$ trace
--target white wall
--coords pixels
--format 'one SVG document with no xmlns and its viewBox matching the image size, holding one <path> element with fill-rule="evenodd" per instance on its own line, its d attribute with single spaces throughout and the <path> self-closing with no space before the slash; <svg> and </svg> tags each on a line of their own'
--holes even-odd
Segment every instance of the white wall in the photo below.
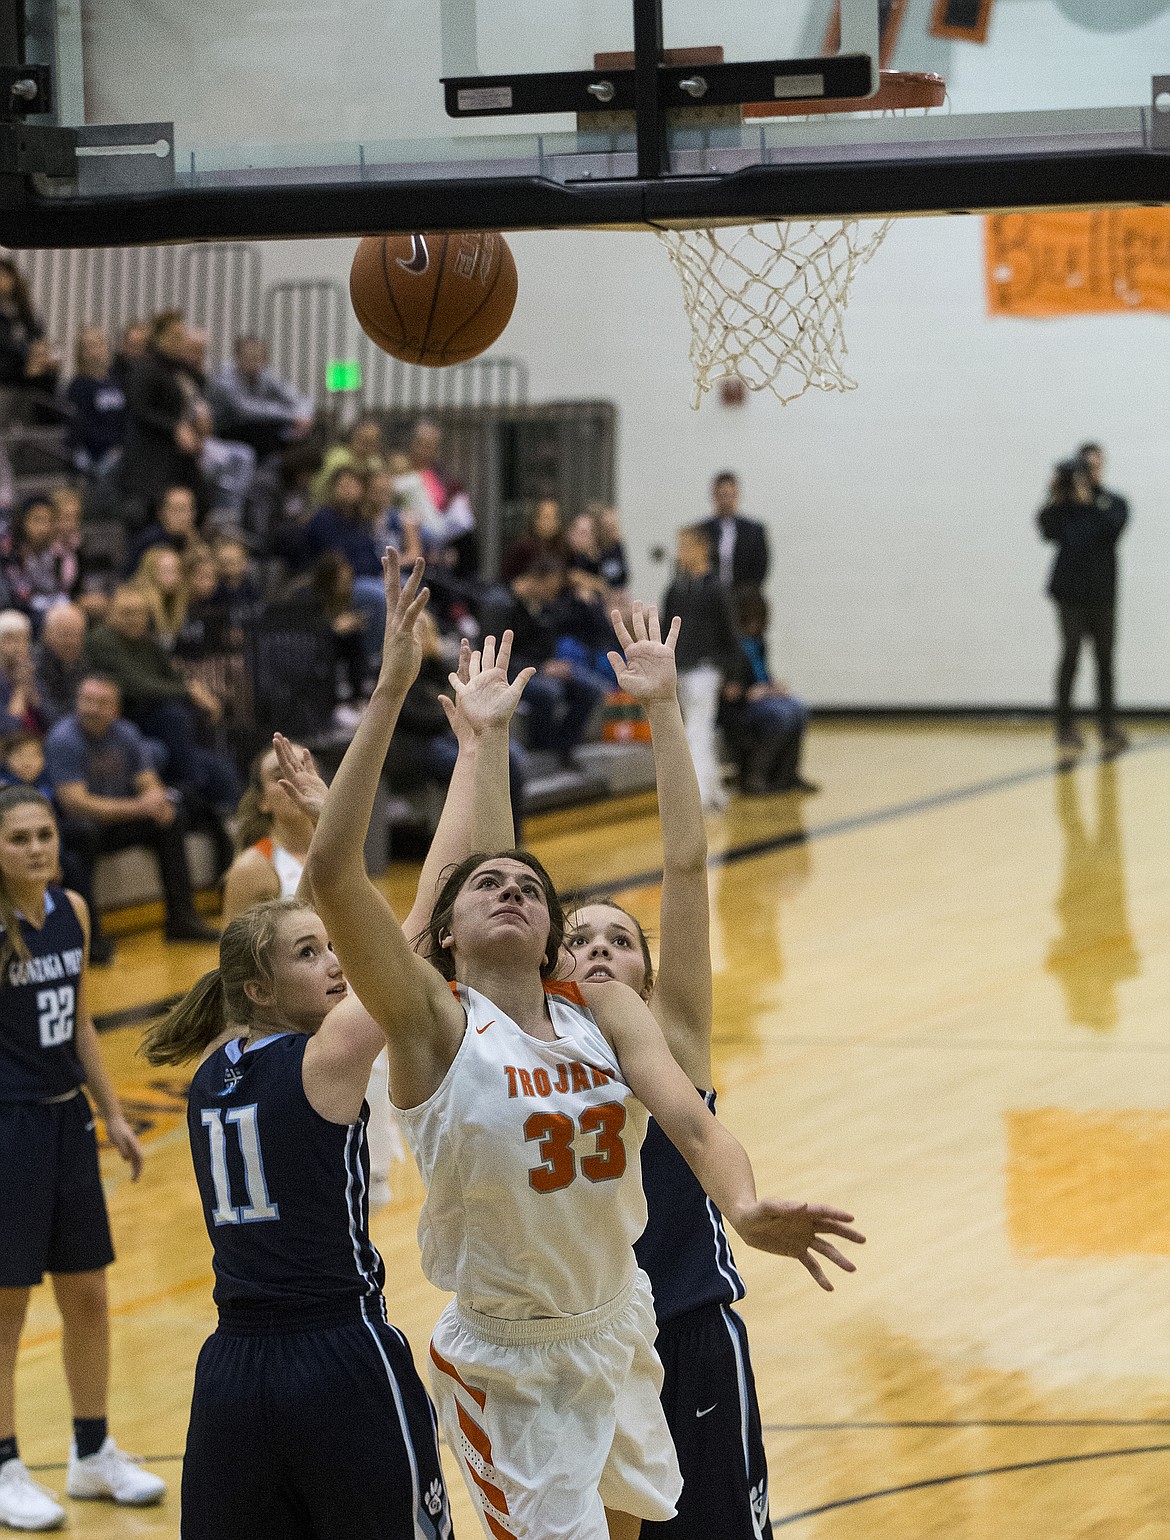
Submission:
<svg viewBox="0 0 1170 1540">
<path fill-rule="evenodd" d="M 1048 699 L 1055 644 L 1051 604 L 1042 596 L 1049 558 L 1032 523 L 1052 464 L 1089 437 L 1103 441 L 1109 453 L 1108 481 L 1133 502 L 1133 524 L 1123 543 L 1119 675 L 1123 700 L 1134 706 L 1170 705 L 1170 632 L 1164 614 L 1170 559 L 1170 446 L 1166 431 L 1170 321 L 1143 314 L 1022 322 L 987 318 L 982 273 L 981 219 L 900 221 L 856 286 L 848 317 L 853 393 L 806 396 L 787 408 L 762 395 L 733 410 L 707 398 L 698 412 L 690 410 L 689 333 L 675 274 L 654 235 L 553 232 L 510 236 L 521 276 L 517 308 L 498 350 L 527 360 L 534 399 L 611 398 L 619 409 L 618 486 L 639 592 L 655 597 L 666 575 L 648 557 L 680 524 L 705 515 L 710 476 L 728 466 L 743 480 L 744 509 L 768 523 L 773 551 L 772 599 L 775 661 L 796 686 L 817 704 L 1036 704 Z M 353 241 L 266 247 L 266 275 L 346 272 Z"/>
</svg>

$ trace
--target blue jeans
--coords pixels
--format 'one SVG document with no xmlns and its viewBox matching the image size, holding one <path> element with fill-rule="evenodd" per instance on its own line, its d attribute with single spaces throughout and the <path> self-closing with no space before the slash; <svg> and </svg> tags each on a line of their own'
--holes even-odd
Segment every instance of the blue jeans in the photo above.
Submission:
<svg viewBox="0 0 1170 1540">
<path fill-rule="evenodd" d="M 745 782 L 759 788 L 784 789 L 797 778 L 803 737 L 808 717 L 807 708 L 801 700 L 790 696 L 769 696 L 762 699 L 744 704 L 736 714 L 733 736 L 743 742 L 742 752 L 737 743 L 737 752 Z"/>
<path fill-rule="evenodd" d="M 573 665 L 573 671 L 567 679 L 539 672 L 525 688 L 521 706 L 526 706 L 528 748 L 534 751 L 551 752 L 563 757 L 580 743 L 595 709 L 608 692 L 606 684 L 590 670 Z"/>
<path fill-rule="evenodd" d="M 380 577 L 360 576 L 354 578 L 353 593 L 353 607 L 362 617 L 368 664 L 372 672 L 376 672 L 380 666 L 386 619 L 386 602 L 383 582 Z"/>
</svg>

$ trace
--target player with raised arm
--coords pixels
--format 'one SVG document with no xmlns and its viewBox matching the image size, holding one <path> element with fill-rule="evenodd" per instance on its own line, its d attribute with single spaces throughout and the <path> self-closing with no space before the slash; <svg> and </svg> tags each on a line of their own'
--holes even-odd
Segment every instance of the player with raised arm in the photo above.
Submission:
<svg viewBox="0 0 1170 1540">
<path fill-rule="evenodd" d="M 649 1222 L 634 1249 L 652 1284 L 659 1331 L 657 1346 L 664 1368 L 663 1403 L 685 1481 L 676 1519 L 644 1530 L 680 1540 L 770 1540 L 766 1458 L 745 1325 L 731 1306 L 745 1294 L 719 1210 L 660 1126 L 652 1118 L 641 1154 Z M 637 920 L 610 898 L 594 899 L 570 913 L 561 975 L 577 982 L 621 981 L 647 1001 L 676 1062 L 713 1112 L 715 1108 L 711 1058 L 712 1000 L 706 836 L 700 794 L 678 701 L 674 653 L 678 619 L 663 640 L 657 610 L 634 604 L 628 628 L 616 611 L 612 619 L 623 651 L 609 654 L 621 689 L 642 705 L 651 728 L 663 846 L 663 873 L 657 977 L 645 934 Z M 810 1269 L 821 1284 L 825 1281 L 815 1263 Z"/>
<path fill-rule="evenodd" d="M 637 1158 L 649 1109 L 682 1151 L 701 1182 L 747 1243 L 815 1265 L 811 1251 L 852 1270 L 827 1235 L 861 1241 L 848 1215 L 835 1209 L 758 1198 L 746 1152 L 717 1122 L 672 1056 L 655 1020 L 635 991 L 614 981 L 555 984 L 565 917 L 547 875 L 533 856 L 511 850 L 467 858 L 444 881 L 429 925 L 429 961 L 418 956 L 361 863 L 364 830 L 398 711 L 420 664 L 421 562 L 400 589 L 397 554 L 386 553 L 387 624 L 378 687 L 326 798 L 306 866 L 318 905 L 354 988 L 388 1035 L 392 1097 L 428 1189 L 420 1226 L 424 1270 L 436 1285 L 455 1292 L 431 1339 L 431 1378 L 444 1430 L 489 1535 L 544 1540 L 634 1536 L 642 1519 L 672 1518 L 682 1483 L 661 1405 L 652 1297 L 632 1250 L 646 1218 Z"/>
<path fill-rule="evenodd" d="M 404 1338 L 386 1319 L 382 1261 L 368 1234 L 367 1079 L 386 1037 L 350 992 L 319 917 L 300 897 L 255 904 L 226 925 L 219 964 L 146 1040 L 143 1050 L 155 1064 L 200 1059 L 190 1091 L 188 1120 L 193 1158 L 214 1258 L 219 1325 L 199 1355 L 183 1476 L 183 1540 L 353 1540 L 445 1540 L 451 1529 L 431 1407 Z M 426 925 L 441 872 L 478 842 L 509 838 L 507 723 L 519 694 L 506 683 L 507 637 L 496 668 L 490 641 L 470 662 L 468 681 L 452 676 L 457 704 L 447 703 L 460 751 L 439 828 L 425 862 L 408 927 Z M 306 751 L 276 740 L 296 805 L 314 821 L 327 791 Z"/>
<path fill-rule="evenodd" d="M 53 1494 L 36 1482 L 19 1458 L 15 1429 L 14 1390 L 16 1359 L 30 1292 L 48 1272 L 63 1322 L 62 1350 L 74 1421 L 65 1487 L 72 1498 L 110 1498 L 125 1505 L 159 1502 L 166 1484 L 117 1447 L 106 1425 L 110 1349 L 106 1269 L 114 1259 L 88 1090 L 105 1122 L 107 1137 L 138 1179 L 143 1155 L 102 1063 L 85 991 L 90 919 L 84 899 L 58 885 L 59 836 L 50 802 L 30 787 L 0 790 L 0 1170 L 0 1477 L 0 1524 L 31 1531 L 58 1528 L 67 1516 Z"/>
</svg>

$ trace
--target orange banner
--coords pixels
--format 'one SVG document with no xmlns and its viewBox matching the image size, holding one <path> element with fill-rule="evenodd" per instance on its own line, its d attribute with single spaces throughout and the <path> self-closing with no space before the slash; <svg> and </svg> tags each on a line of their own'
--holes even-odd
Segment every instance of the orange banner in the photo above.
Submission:
<svg viewBox="0 0 1170 1540">
<path fill-rule="evenodd" d="M 993 316 L 1044 317 L 1125 311 L 1170 311 L 1170 208 L 1018 213 L 988 216 L 985 221 L 985 264 L 989 314 Z"/>
</svg>

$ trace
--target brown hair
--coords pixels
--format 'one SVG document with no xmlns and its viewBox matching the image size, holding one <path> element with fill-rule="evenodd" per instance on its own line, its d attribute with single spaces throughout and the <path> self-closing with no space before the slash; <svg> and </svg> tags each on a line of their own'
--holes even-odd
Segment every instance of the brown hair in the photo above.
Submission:
<svg viewBox="0 0 1170 1540">
<path fill-rule="evenodd" d="M 259 752 L 252 760 L 247 784 L 237 809 L 237 825 L 234 842 L 237 853 L 242 853 L 270 834 L 273 826 L 273 818 L 271 813 L 261 809 L 260 804 L 265 794 L 262 773 L 263 763 L 273 751 L 271 745 Z"/>
<path fill-rule="evenodd" d="M 17 906 L 7 887 L 7 881 L 0 871 L 0 925 L 3 931 L 3 939 L 0 943 L 0 976 L 4 972 L 10 960 L 15 957 L 22 962 L 28 962 L 31 956 L 20 927 Z M 31 805 L 44 809 L 56 829 L 56 819 L 51 803 L 31 786 L 9 786 L 0 791 L 0 829 L 8 812 L 19 806 Z"/>
<path fill-rule="evenodd" d="M 439 891 L 428 926 L 414 941 L 415 946 L 449 981 L 455 978 L 455 960 L 450 950 L 442 945 L 442 936 L 449 932 L 455 902 L 472 873 L 485 862 L 507 858 L 526 865 L 536 874 L 543 890 L 550 919 L 550 930 L 540 969 L 541 979 L 552 977 L 556 969 L 565 929 L 564 911 L 549 874 L 537 858 L 525 850 L 511 849 L 495 852 L 480 852 L 470 855 L 457 865 L 449 868 Z"/>
<path fill-rule="evenodd" d="M 139 1050 L 151 1064 L 180 1065 L 200 1055 L 229 1026 L 249 1027 L 254 1019 L 255 1007 L 244 988 L 249 982 L 273 982 L 272 954 L 282 919 L 297 912 L 313 912 L 297 899 L 278 899 L 253 905 L 226 926 L 220 938 L 219 966 L 203 976 L 166 1017 L 147 1032 Z"/>
<path fill-rule="evenodd" d="M 566 930 L 572 932 L 572 917 L 588 906 L 596 905 L 614 909 L 623 914 L 633 925 L 639 941 L 644 967 L 644 979 L 641 993 L 643 998 L 648 1000 L 653 990 L 655 979 L 654 968 L 647 935 L 638 919 L 612 896 L 608 895 L 592 896 L 566 909 Z"/>
</svg>

